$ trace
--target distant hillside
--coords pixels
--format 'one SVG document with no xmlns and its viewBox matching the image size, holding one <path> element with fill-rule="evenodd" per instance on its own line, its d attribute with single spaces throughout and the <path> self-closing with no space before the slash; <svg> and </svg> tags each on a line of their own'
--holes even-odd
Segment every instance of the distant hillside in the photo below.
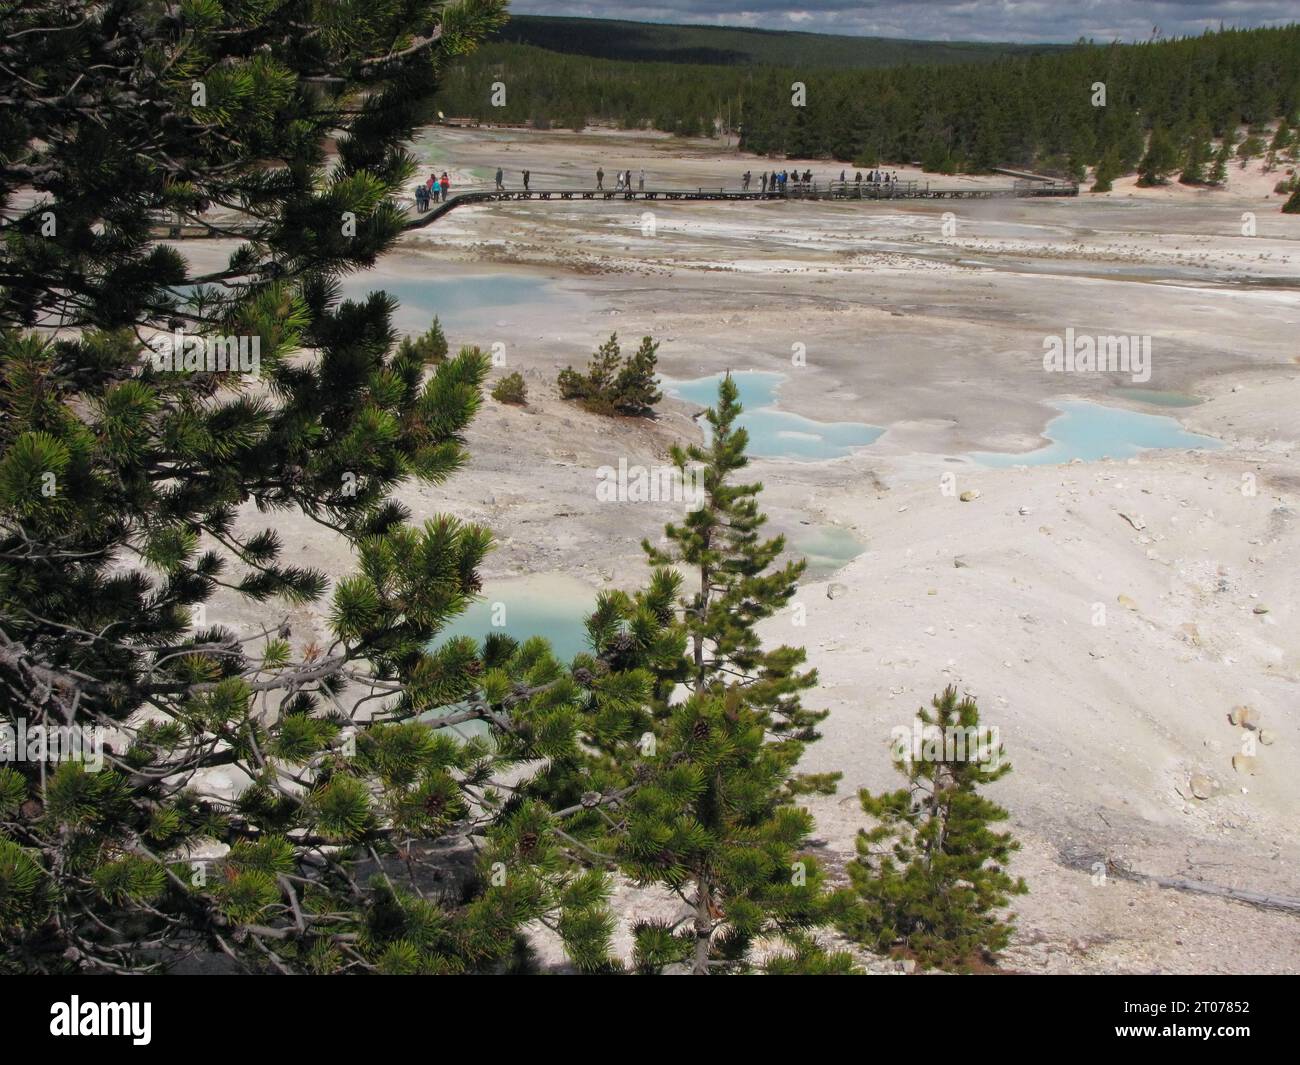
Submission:
<svg viewBox="0 0 1300 1065">
<path fill-rule="evenodd" d="M 1091 166 L 1112 178 L 1143 166 L 1150 182 L 1177 171 L 1187 184 L 1205 184 L 1236 155 L 1244 162 L 1267 151 L 1275 163 L 1294 141 L 1291 126 L 1300 127 L 1300 25 L 1213 33 L 1130 45 L 1082 44 L 1029 55 L 977 51 L 980 60 L 963 64 L 939 61 L 867 69 L 833 65 L 830 48 L 859 48 L 858 61 L 879 45 L 961 49 L 968 46 L 583 20 L 520 19 L 524 29 L 561 23 L 579 28 L 565 33 L 570 50 L 581 46 L 581 28 L 618 27 L 624 58 L 577 54 L 509 40 L 492 42 L 447 70 L 438 102 L 445 113 L 490 122 L 581 130 L 594 120 L 630 130 L 651 128 L 687 137 L 737 133 L 742 148 L 772 158 L 832 158 L 866 166 L 919 160 L 930 171 L 983 173 L 998 165 L 1067 175 L 1080 180 Z M 759 55 L 747 41 L 775 48 L 816 43 L 823 64 L 811 69 L 786 56 L 781 65 L 742 60 L 708 63 L 637 59 L 625 55 L 675 39 L 745 56 Z M 806 83 L 803 105 L 792 104 L 791 85 Z M 1093 105 L 1098 82 L 1106 87 L 1105 107 Z M 510 86 L 506 99 L 497 96 L 502 83 Z M 1251 135 L 1236 144 L 1243 125 Z"/>
<path fill-rule="evenodd" d="M 849 36 L 729 27 L 672 25 L 603 19 L 513 15 L 508 25 L 496 36 L 499 41 L 530 45 L 556 52 L 606 59 L 716 65 L 759 65 L 789 67 L 883 68 L 912 64 L 942 64 L 965 63 L 1058 51 L 1067 45 L 949 42 Z"/>
</svg>

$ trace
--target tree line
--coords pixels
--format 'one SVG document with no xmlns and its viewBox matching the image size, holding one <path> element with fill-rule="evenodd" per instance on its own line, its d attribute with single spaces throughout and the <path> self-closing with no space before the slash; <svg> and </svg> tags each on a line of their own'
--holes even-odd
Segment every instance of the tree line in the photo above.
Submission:
<svg viewBox="0 0 1300 1065">
<path fill-rule="evenodd" d="M 1077 175 L 1104 162 L 1121 174 L 1136 171 L 1152 131 L 1162 131 L 1183 154 L 1193 142 L 1229 137 L 1242 127 L 1258 132 L 1280 119 L 1294 125 L 1300 106 L 1300 24 L 1277 28 L 1211 31 L 1196 37 L 1107 46 L 1085 42 L 1060 52 L 964 64 L 912 65 L 876 70 L 839 70 L 633 62 L 562 54 L 520 44 L 489 44 L 449 74 L 440 106 L 448 114 L 471 116 L 479 120 L 578 128 L 592 120 L 694 136 L 723 131 L 737 133 L 744 148 L 760 154 L 850 160 L 861 166 L 918 161 L 938 172 L 983 172 L 994 166 L 1028 167 Z M 491 105 L 493 82 L 506 85 L 505 106 Z M 801 84 L 803 106 L 794 105 Z"/>
</svg>

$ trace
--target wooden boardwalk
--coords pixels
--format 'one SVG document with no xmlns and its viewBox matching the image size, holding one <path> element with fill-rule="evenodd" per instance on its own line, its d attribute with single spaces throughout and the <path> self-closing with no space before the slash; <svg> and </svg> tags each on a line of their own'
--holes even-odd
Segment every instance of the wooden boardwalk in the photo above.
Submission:
<svg viewBox="0 0 1300 1065">
<path fill-rule="evenodd" d="M 937 200 L 1061 197 L 1078 196 L 1078 184 L 1044 179 L 1027 179 L 1001 186 L 945 186 L 916 180 L 888 183 L 830 182 L 788 183 L 784 190 L 700 186 L 693 188 L 604 189 L 589 188 L 521 188 L 469 187 L 419 213 L 412 204 L 406 210 L 406 230 L 426 227 L 458 207 L 494 203 L 667 202 L 801 201 L 870 202 L 885 200 Z M 251 235 L 257 230 L 252 224 L 239 222 L 207 226 L 195 221 L 175 222 L 160 221 L 153 229 L 153 236 L 168 239 Z"/>
<path fill-rule="evenodd" d="M 831 182 L 789 183 L 783 191 L 700 186 L 695 188 L 606 189 L 484 188 L 455 193 L 445 201 L 434 204 L 427 211 L 413 216 L 410 228 L 424 227 L 458 207 L 484 203 L 531 201 L 785 201 L 800 200 L 823 201 L 866 201 L 932 199 L 980 199 L 1078 196 L 1078 184 L 1039 179 L 1015 181 L 1012 185 L 946 187 L 929 182 L 911 181 L 888 183 Z"/>
</svg>

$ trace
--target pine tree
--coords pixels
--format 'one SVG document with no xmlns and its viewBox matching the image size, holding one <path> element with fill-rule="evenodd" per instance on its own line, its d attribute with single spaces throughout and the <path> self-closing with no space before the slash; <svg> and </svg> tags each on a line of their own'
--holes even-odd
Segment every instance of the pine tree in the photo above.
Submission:
<svg viewBox="0 0 1300 1065">
<path fill-rule="evenodd" d="M 636 928 L 636 965 L 645 972 L 684 962 L 694 974 L 745 970 L 757 964 L 753 951 L 760 940 L 784 941 L 785 948 L 766 964 L 782 971 L 844 971 L 848 959 L 821 951 L 809 930 L 829 920 L 829 900 L 818 863 L 803 851 L 813 826 L 808 812 L 793 805 L 798 793 L 833 790 L 834 776 L 799 778 L 794 768 L 825 712 L 803 708 L 799 695 L 817 683 L 815 671 L 800 672 L 804 650 L 786 646 L 765 649 L 754 627 L 789 604 L 805 562 L 776 563 L 785 546 L 783 537 L 761 538 L 765 520 L 756 503 L 762 485 L 733 480 L 748 463 L 737 388 L 729 375 L 720 383 L 718 405 L 706 413 L 711 435 L 708 446 L 673 450 L 674 463 L 683 474 L 699 465 L 702 499 L 681 523 L 666 526 L 667 550 L 644 545 L 655 572 L 652 584 L 659 617 L 682 586 L 681 570 L 689 573 L 690 587 L 673 622 L 679 652 L 645 660 L 659 679 L 653 755 L 641 760 L 639 785 L 622 810 L 627 829 L 612 842 L 622 870 L 639 884 L 666 884 L 690 907 L 686 933 L 671 925 L 646 922 Z"/>
<path fill-rule="evenodd" d="M 1101 193 L 1111 191 L 1113 187 L 1113 180 L 1120 174 L 1120 165 L 1117 151 L 1113 148 L 1107 150 L 1098 164 L 1094 176 L 1093 192 Z"/>
<path fill-rule="evenodd" d="M 613 404 L 616 410 L 627 415 L 648 415 L 663 396 L 657 386 L 657 350 L 659 345 L 646 335 L 637 350 L 622 366 L 612 386 Z"/>
<path fill-rule="evenodd" d="M 1226 137 L 1214 156 L 1214 162 L 1209 175 L 1209 183 L 1216 186 L 1221 186 L 1226 183 L 1228 174 L 1228 163 L 1231 157 L 1231 144 Z"/>
<path fill-rule="evenodd" d="M 594 354 L 585 373 L 576 372 L 570 365 L 558 373 L 557 384 L 562 398 L 575 400 L 594 413 L 610 415 L 646 416 L 662 397 L 656 385 L 657 345 L 650 337 L 644 337 L 638 350 L 627 359 L 623 358 L 616 333 L 612 333 Z"/>
<path fill-rule="evenodd" d="M 1189 138 L 1185 153 L 1183 166 L 1179 179 L 1180 183 L 1190 185 L 1202 185 L 1206 183 L 1206 166 L 1214 150 L 1206 138 L 1201 132 L 1196 132 Z"/>
<path fill-rule="evenodd" d="M 1258 135 L 1250 133 L 1237 145 L 1236 154 L 1240 161 L 1241 168 L 1245 169 L 1251 159 L 1259 157 L 1264 149 L 1264 142 Z"/>
<path fill-rule="evenodd" d="M 441 515 L 414 526 L 393 492 L 410 480 L 438 486 L 466 464 L 465 432 L 480 403 L 489 360 L 468 346 L 450 358 L 440 329 L 397 345 L 387 294 L 341 302 L 336 278 L 375 261 L 407 224 L 398 205 L 414 166 L 403 147 L 452 58 L 466 53 L 504 18 L 501 0 L 349 7 L 346 31 L 301 32 L 302 4 L 273 2 L 246 7 L 36 1 L 8 15 L 0 145 L 5 236 L 0 256 L 0 743 L 29 728 L 58 726 L 102 752 L 103 762 L 19 760 L 0 767 L 0 965 L 12 972 L 122 972 L 164 967 L 187 952 L 223 954 L 248 968 L 285 972 L 476 972 L 516 966 L 524 923 L 544 919 L 557 930 L 575 964 L 592 970 L 609 965 L 608 881 L 582 848 L 589 820 L 614 800 L 586 784 L 585 768 L 604 737 L 643 728 L 653 679 L 647 671 L 615 670 L 589 688 L 539 641 L 448 639 L 444 629 L 478 593 L 488 530 Z M 242 237 L 226 265 L 201 275 L 153 238 L 161 213 L 205 231 Z M 313 567 L 279 523 L 292 515 L 356 559 L 332 574 Z M 293 608 L 315 603 L 320 621 L 290 620 Z M 55 320 L 65 327 L 56 337 L 26 327 Z M 465 742 L 454 727 L 472 721 L 481 731 Z M 225 351 L 219 368 L 197 357 Z"/>
<path fill-rule="evenodd" d="M 612 333 L 607 341 L 602 343 L 590 360 L 586 374 L 580 373 L 570 366 L 560 371 L 557 378 L 557 384 L 562 398 L 580 401 L 587 408 L 599 413 L 613 413 L 612 388 L 622 361 L 621 352 L 616 333 Z"/>
<path fill-rule="evenodd" d="M 1178 166 L 1178 156 L 1172 137 L 1161 127 L 1157 126 L 1151 131 L 1146 150 L 1138 167 L 1138 186 L 1148 187 L 1163 184 L 1167 174 Z"/>
<path fill-rule="evenodd" d="M 860 791 L 862 807 L 876 825 L 859 833 L 857 858 L 847 867 L 860 904 L 843 923 L 846 931 L 877 951 L 901 947 L 912 952 L 923 966 L 963 969 L 996 955 L 1007 944 L 1013 925 L 992 912 L 1007 905 L 1010 896 L 1028 891 L 1023 882 L 1004 871 L 1011 855 L 1019 846 L 1009 834 L 994 832 L 991 826 L 1007 818 L 1006 811 L 977 793 L 977 789 L 1004 777 L 1011 768 L 994 733 L 981 732 L 977 704 L 969 696 L 960 699 L 952 686 L 932 700 L 932 711 L 918 710 L 916 730 L 895 744 L 896 763 L 908 779 L 907 787 L 878 795 Z"/>
</svg>

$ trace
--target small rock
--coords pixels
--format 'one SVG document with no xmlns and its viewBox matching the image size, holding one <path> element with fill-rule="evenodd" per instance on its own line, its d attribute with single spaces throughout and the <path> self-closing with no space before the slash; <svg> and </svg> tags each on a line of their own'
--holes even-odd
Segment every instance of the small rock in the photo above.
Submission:
<svg viewBox="0 0 1300 1065">
<path fill-rule="evenodd" d="M 846 594 L 848 590 L 845 584 L 834 582 L 827 585 L 826 592 L 827 598 L 834 599 L 841 597 Z"/>
<path fill-rule="evenodd" d="M 969 564 L 963 556 L 955 556 L 953 562 L 955 568 L 968 568 Z"/>
<path fill-rule="evenodd" d="M 1117 602 L 1127 609 L 1136 611 L 1139 605 L 1130 597 L 1122 593 L 1117 596 Z"/>
<path fill-rule="evenodd" d="M 1138 515 L 1131 515 L 1120 511 L 1120 517 L 1124 519 L 1136 530 L 1140 531 L 1146 528 L 1146 522 Z"/>
<path fill-rule="evenodd" d="M 1233 755 L 1232 762 L 1233 769 L 1239 773 L 1246 773 L 1253 775 L 1255 771 L 1255 764 L 1256 760 L 1255 756 L 1247 755 L 1238 753 Z"/>
<path fill-rule="evenodd" d="M 1026 506 L 1020 506 L 1017 513 L 1021 516 L 1026 516 L 1030 514 L 1031 510 Z"/>
<path fill-rule="evenodd" d="M 959 500 L 963 502 L 968 502 L 973 501 L 979 498 L 981 494 L 980 490 L 976 489 L 972 489 L 962 492 L 959 497 Z"/>
<path fill-rule="evenodd" d="M 1207 774 L 1198 772 L 1191 775 L 1189 782 L 1190 790 L 1195 797 L 1203 800 L 1211 798 L 1221 790 L 1221 785 L 1216 779 Z"/>
<path fill-rule="evenodd" d="M 1253 609 L 1253 613 L 1257 615 L 1263 615 L 1269 613 L 1269 608 L 1261 604 L 1255 606 Z"/>
<path fill-rule="evenodd" d="M 1276 734 L 1270 729 L 1260 729 L 1258 735 L 1259 743 L 1266 746 L 1272 745 L 1276 738 Z"/>
</svg>

